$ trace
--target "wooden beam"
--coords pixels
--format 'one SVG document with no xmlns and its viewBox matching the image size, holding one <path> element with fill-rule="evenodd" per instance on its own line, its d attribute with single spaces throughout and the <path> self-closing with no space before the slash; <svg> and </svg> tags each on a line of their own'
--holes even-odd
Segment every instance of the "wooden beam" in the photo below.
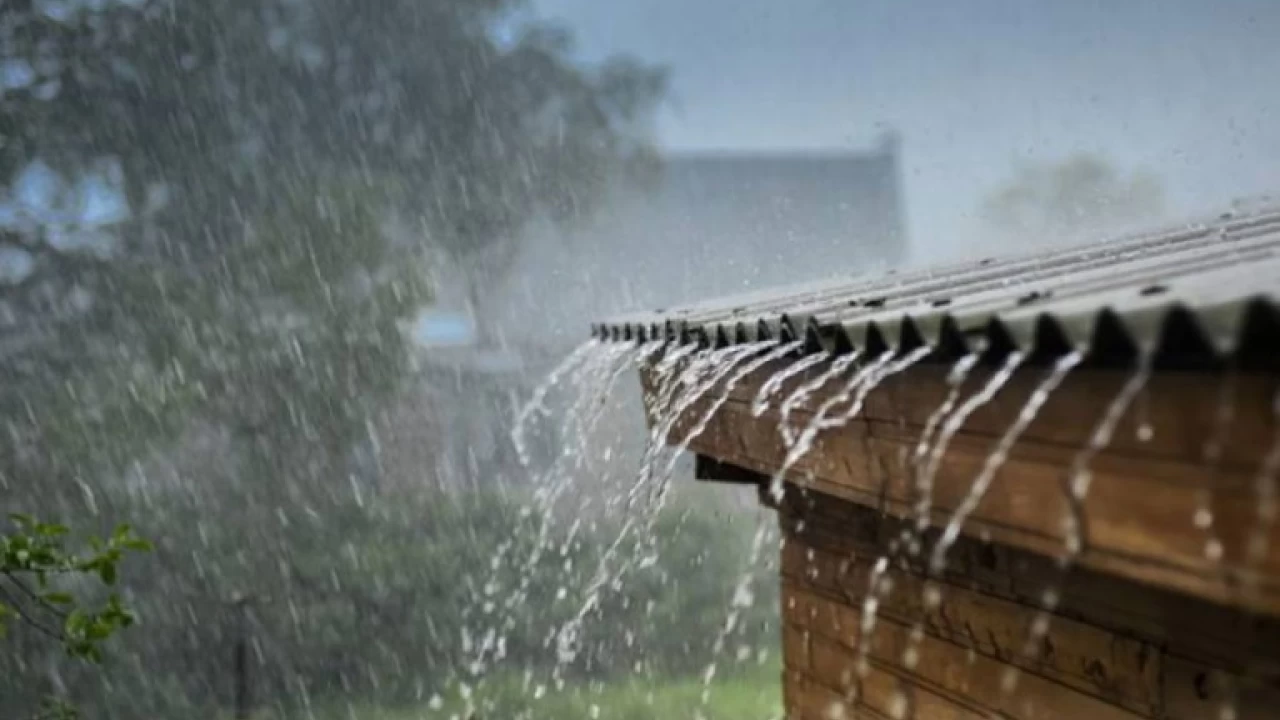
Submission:
<svg viewBox="0 0 1280 720">
<path fill-rule="evenodd" d="M 783 534 L 781 607 L 785 667 L 804 679 L 788 707 L 824 705 L 833 692 L 845 702 L 867 691 L 856 672 L 863 652 L 871 665 L 871 678 L 887 676 L 896 695 L 908 698 L 912 708 L 920 697 L 944 718 L 961 707 L 986 717 L 1029 718 L 1158 718 L 1164 720 L 1217 717 L 1228 704 L 1239 718 L 1271 718 L 1280 701 L 1280 620 L 1251 619 L 1220 606 L 1102 574 L 1080 571 L 1058 586 L 1063 598 L 1048 616 L 1036 600 L 1043 590 L 1032 556 L 964 537 L 958 541 L 958 565 L 938 580 L 941 603 L 933 608 L 924 604 L 925 572 L 919 565 L 901 557 L 880 577 L 890 584 L 877 598 L 876 621 L 870 634 L 864 633 L 864 600 L 886 536 L 894 535 L 896 520 L 827 496 L 795 497 L 779 508 Z M 1032 625 L 1044 618 L 1050 620 L 1042 639 L 1025 652 Z M 906 659 L 913 627 L 921 630 L 913 662 Z M 1018 684 L 1006 689 L 1003 679 L 1016 667 Z M 919 712 L 913 717 L 932 718 L 933 714 Z"/>
<path fill-rule="evenodd" d="M 1148 387 L 1122 416 L 1114 439 L 1088 464 L 1093 480 L 1083 507 L 1085 548 L 1077 561 L 1087 567 L 1220 602 L 1280 615 L 1280 522 L 1271 523 L 1262 536 L 1270 552 L 1256 562 L 1249 549 L 1259 524 L 1258 468 L 1278 436 L 1272 403 L 1280 384 L 1273 375 L 1239 375 L 1231 378 L 1193 373 L 1153 375 Z M 1119 388 L 1130 378 L 1126 373 L 1080 369 L 1056 391 L 1024 433 L 964 527 L 964 533 L 1049 556 L 1063 554 L 1069 505 L 1064 487 L 1070 468 Z M 910 517 L 917 502 L 915 451 L 925 423 L 950 392 L 944 368 L 920 366 L 886 380 L 867 396 L 863 412 L 844 426 L 820 434 L 811 450 L 783 478 L 795 487 L 843 498 L 897 517 Z M 949 445 L 934 480 L 928 520 L 935 526 L 946 525 L 964 500 L 997 439 L 1006 431 L 1042 378 L 1044 369 L 1028 368 L 1016 374 L 992 401 L 971 414 Z M 758 418 L 750 406 L 761 385 L 779 368 L 769 366 L 743 378 L 690 447 L 695 453 L 766 476 L 777 474 L 788 451 L 779 431 L 778 402 Z M 789 421 L 798 428 L 809 422 L 818 406 L 848 379 L 836 378 L 795 409 Z M 714 389 L 674 424 L 670 441 L 682 441 L 721 393 Z M 777 397 L 784 397 L 825 370 L 821 365 L 785 383 Z M 960 389 L 962 401 L 988 380 L 988 373 L 975 372 Z M 644 377 L 644 386 L 652 391 L 654 378 Z"/>
</svg>

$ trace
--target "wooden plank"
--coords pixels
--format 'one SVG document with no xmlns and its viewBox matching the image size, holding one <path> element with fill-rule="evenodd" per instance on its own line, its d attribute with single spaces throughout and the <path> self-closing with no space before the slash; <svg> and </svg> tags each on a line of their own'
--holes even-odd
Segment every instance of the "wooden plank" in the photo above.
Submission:
<svg viewBox="0 0 1280 720">
<path fill-rule="evenodd" d="M 1273 551 L 1256 564 L 1248 551 L 1258 519 L 1257 469 L 1280 432 L 1272 406 L 1280 381 L 1276 375 L 1215 376 L 1193 373 L 1157 373 L 1123 417 L 1111 442 L 1090 461 L 1091 491 L 1083 503 L 1086 545 L 1066 581 L 1051 558 L 1064 552 L 1067 474 L 1105 409 L 1131 374 L 1090 370 L 1074 372 L 1027 428 L 963 528 L 964 534 L 949 552 L 941 607 L 925 609 L 921 557 L 889 571 L 893 588 L 881 605 L 867 676 L 853 686 L 861 608 L 872 562 L 912 519 L 917 501 L 913 457 L 923 425 L 949 392 L 944 368 L 918 366 L 881 384 L 868 398 L 862 414 L 843 427 L 823 433 L 785 475 L 789 491 L 780 511 L 785 537 L 781 561 L 788 718 L 1002 717 L 1216 718 L 1229 700 L 1237 718 L 1273 717 L 1280 697 L 1280 525 L 1271 526 L 1264 540 Z M 776 409 L 756 418 L 750 401 L 781 364 L 748 376 L 722 404 L 715 391 L 692 406 L 667 437 L 706 457 L 767 477 L 778 471 L 787 453 Z M 953 439 L 934 479 L 924 554 L 970 492 L 996 440 L 1005 432 L 1043 376 L 1044 369 L 1019 371 L 993 400 L 973 413 Z M 1062 595 L 1043 646 L 1032 659 L 1018 654 L 1046 587 Z M 838 378 L 794 409 L 790 422 L 797 429 L 845 378 Z M 925 632 L 914 662 L 904 660 L 911 626 L 921 620 Z M 777 397 L 785 397 L 826 369 L 820 366 L 788 382 Z M 999 681 L 1015 663 L 1023 672 L 1014 693 L 1003 692 Z M 986 382 L 987 370 L 969 377 L 962 398 Z M 700 436 L 689 438 L 690 429 L 717 407 Z"/>
<path fill-rule="evenodd" d="M 1139 463 L 1128 457 L 1102 454 L 1092 465 L 1093 485 L 1085 504 L 1088 548 L 1080 559 L 1085 565 L 1193 593 L 1222 602 L 1280 613 L 1280 551 L 1268 555 L 1262 576 L 1246 572 L 1244 559 L 1257 513 L 1249 476 L 1224 473 L 1216 478 L 1209 508 L 1217 520 L 1214 527 L 1222 558 L 1209 557 L 1210 535 L 1193 523 L 1205 485 L 1203 468 L 1165 461 Z M 898 431 L 863 420 L 822 435 L 812 450 L 787 476 L 799 484 L 903 516 L 911 514 L 914 499 L 905 456 L 914 450 L 914 440 Z M 1026 442 L 1017 445 L 970 520 L 969 531 L 1037 552 L 1054 554 L 1062 552 L 1064 533 L 1061 527 L 1069 509 L 1061 486 L 1064 472 L 1074 454 L 1062 448 Z M 786 450 L 769 416 L 756 420 L 746 405 L 732 401 L 725 404 L 691 446 L 697 451 L 765 474 L 780 467 Z M 935 478 L 932 520 L 943 525 L 966 495 L 989 452 L 989 440 L 967 435 L 955 437 Z M 1248 597 L 1237 589 L 1245 578 L 1260 592 Z M 1280 523 L 1270 527 L 1269 542 L 1280 548 Z"/>
<path fill-rule="evenodd" d="M 1060 570 L 1049 558 L 998 544 L 961 536 L 952 550 L 952 560 L 942 581 L 1025 606 L 1037 606 L 1047 588 L 1059 593 L 1058 616 L 1080 620 L 1118 635 L 1135 638 L 1199 662 L 1239 672 L 1264 672 L 1280 675 L 1280 621 L 1267 616 L 1243 613 L 1229 607 L 1113 575 L 1077 568 L 1064 583 Z M 860 563 L 874 562 L 884 552 L 884 537 L 896 536 L 901 523 L 891 517 L 827 495 L 802 498 L 797 493 L 781 508 L 780 519 L 784 536 L 781 564 L 784 576 L 841 598 L 862 592 L 855 574 Z M 917 562 L 911 572 L 924 572 Z"/>
<path fill-rule="evenodd" d="M 1229 674 L 1217 669 L 1179 658 L 1171 658 L 1166 667 L 1163 679 L 1163 698 L 1169 720 L 1200 720 L 1204 718 L 1232 717 L 1236 720 L 1270 720 L 1280 715 L 1280 684 L 1275 676 L 1259 679 Z"/>
<path fill-rule="evenodd" d="M 1030 672 L 1021 673 L 1018 684 L 1009 692 L 1001 686 L 1009 664 L 927 634 L 915 646 L 918 659 L 913 668 L 902 660 L 909 645 L 910 627 L 890 617 L 878 617 L 873 632 L 869 656 L 876 666 L 905 680 L 904 687 L 966 700 L 1009 717 L 1030 720 L 1093 718 L 1100 720 L 1132 720 L 1140 715 Z M 855 679 L 856 651 L 811 630 L 812 675 L 827 683 L 838 679 L 851 684 Z"/>
<path fill-rule="evenodd" d="M 990 720 L 988 716 L 976 708 L 921 688 L 908 696 L 901 691 L 901 679 L 879 667 L 873 667 L 862 681 L 856 698 L 799 673 L 787 672 L 788 697 L 797 700 L 787 704 L 791 717 L 818 720 L 852 720 L 863 718 L 878 720 L 902 720 L 909 717 L 924 720 Z"/>
<path fill-rule="evenodd" d="M 786 666 L 801 672 L 808 672 L 810 668 L 810 650 L 809 645 L 810 631 L 804 626 L 786 623 L 783 627 L 783 661 Z"/>
<path fill-rule="evenodd" d="M 919 570 L 889 569 L 893 587 L 880 604 L 879 615 L 905 628 L 923 617 L 928 635 L 1003 663 L 1016 663 L 1025 670 L 1148 717 L 1172 718 L 1218 717 L 1229 701 L 1240 718 L 1272 717 L 1280 701 L 1280 623 L 1111 576 L 1079 571 L 1061 588 L 1063 596 L 1047 632 L 1054 652 L 1021 662 L 1017 652 L 1037 611 L 1033 604 L 1044 587 L 1045 559 L 993 544 L 962 538 L 957 545 L 957 562 L 944 579 L 943 606 L 926 614 Z M 830 497 L 796 498 L 780 507 L 784 539 L 780 562 L 784 611 L 790 621 L 805 627 L 808 668 L 831 683 L 834 677 L 820 640 L 824 637 L 852 652 L 858 647 L 858 610 L 867 590 L 869 569 L 881 552 L 868 525 L 896 525 L 892 520 Z M 861 528 L 857 534 L 839 532 L 848 527 Z"/>
<path fill-rule="evenodd" d="M 1225 468 L 1255 469 L 1261 450 L 1274 441 L 1274 399 L 1280 388 L 1280 376 L 1260 374 L 1217 375 L 1191 372 L 1155 373 L 1140 396 L 1122 418 L 1108 453 L 1195 463 L 1203 462 L 1206 442 L 1222 434 L 1225 441 L 1221 455 Z M 1083 368 L 1074 371 L 1048 401 L 1025 433 L 1026 440 L 1075 448 L 1083 446 L 1103 411 L 1131 376 L 1132 372 Z M 950 392 L 947 367 L 921 363 L 884 381 L 867 396 L 863 417 L 919 429 Z M 1007 427 L 1044 376 L 1045 368 L 1020 369 L 991 401 L 974 412 L 965 423 L 966 431 L 996 437 Z M 784 360 L 764 366 L 737 383 L 731 398 L 748 403 L 755 397 L 760 385 L 786 365 Z M 784 398 L 827 368 L 821 364 L 784 383 L 774 398 Z M 843 384 L 844 378 L 836 378 L 797 409 L 810 412 Z M 961 388 L 964 398 L 987 382 L 991 369 L 974 369 Z M 1230 410 L 1230 420 L 1224 424 L 1218 416 L 1224 406 Z M 1150 437 L 1140 436 L 1138 428 L 1145 425 L 1152 431 Z"/>
<path fill-rule="evenodd" d="M 943 604 L 925 612 L 923 578 L 894 568 L 885 575 L 893 588 L 880 599 L 879 614 L 905 625 L 921 621 L 926 631 L 933 636 L 999 661 L 1013 665 L 1139 713 L 1153 715 L 1160 703 L 1160 650 L 1157 646 L 1070 618 L 1054 617 L 1049 638 L 1031 657 L 1023 657 L 1024 644 L 1040 611 L 1033 607 L 949 583 L 941 584 Z M 815 562 L 829 567 L 839 562 L 831 553 L 815 550 L 812 560 L 795 559 L 783 562 L 784 581 L 820 589 L 835 599 L 808 598 L 806 604 L 818 607 L 819 618 L 836 618 L 835 622 L 815 621 L 810 627 L 854 647 L 856 617 L 851 610 L 835 611 L 822 605 L 860 607 L 866 595 L 873 558 L 854 563 L 832 583 L 824 585 L 797 563 Z"/>
</svg>

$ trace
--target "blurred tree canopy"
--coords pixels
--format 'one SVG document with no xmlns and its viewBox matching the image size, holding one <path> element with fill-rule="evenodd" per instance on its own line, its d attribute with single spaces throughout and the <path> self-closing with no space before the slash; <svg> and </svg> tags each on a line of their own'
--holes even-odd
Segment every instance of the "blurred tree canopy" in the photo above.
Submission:
<svg viewBox="0 0 1280 720">
<path fill-rule="evenodd" d="M 157 544 L 155 577 L 136 587 L 163 588 L 173 642 L 190 619 L 174 598 L 210 598 L 225 590 L 208 581 L 208 565 L 251 547 L 261 557 L 226 560 L 263 571 L 264 558 L 315 540 L 307 531 L 365 507 L 352 467 L 352 447 L 368 439 L 370 414 L 397 387 L 409 364 L 406 326 L 431 295 L 421 270 L 428 257 L 508 250 L 526 223 L 588 215 L 612 183 L 642 178 L 656 163 L 648 139 L 649 117 L 666 89 L 663 71 L 624 57 L 589 66 L 573 61 L 569 35 L 552 25 L 516 22 L 522 8 L 518 0 L 5 0 L 0 6 L 0 414 L 0 502 L 102 533 L 125 516 Z M 221 450 L 217 461 L 163 482 L 142 471 L 147 459 L 170 451 L 196 428 Z M 17 684 L 30 675 L 57 691 L 42 655 L 19 637 L 28 657 L 0 662 L 0 675 Z M 225 520 L 225 543 L 211 544 L 206 519 Z M 281 569 L 285 595 L 299 590 Z M 166 658 L 159 647 L 135 657 Z"/>
<path fill-rule="evenodd" d="M 1029 165 L 1019 169 L 1010 180 L 995 190 L 985 201 L 982 210 L 985 219 L 997 231 L 1030 243 L 1083 239 L 1087 233 L 1115 232 L 1135 223 L 1153 220 L 1162 212 L 1164 203 L 1163 190 L 1157 178 L 1141 171 L 1126 175 L 1104 159 L 1090 154 L 1077 154 L 1056 162 Z"/>
<path fill-rule="evenodd" d="M 416 269 L 425 253 L 463 254 L 510 243 L 525 223 L 540 217 L 567 219 L 589 211 L 611 182 L 653 165 L 645 122 L 666 84 L 661 71 L 624 58 L 585 68 L 572 61 L 568 34 L 551 26 L 503 27 L 521 4 L 508 0 L 10 0 L 0 7 L 0 178 L 11 180 L 0 236 L 12 277 L 1 283 L 0 403 L 14 422 L 1 450 L 5 468 L 32 468 L 40 478 L 71 477 L 87 495 L 89 480 L 108 467 L 121 467 L 198 406 L 221 422 L 258 433 L 302 430 L 314 446 L 340 449 L 362 417 L 364 399 L 395 380 L 404 352 L 401 326 L 427 297 Z M 384 227 L 392 216 L 409 221 L 413 238 L 392 237 Z"/>
</svg>

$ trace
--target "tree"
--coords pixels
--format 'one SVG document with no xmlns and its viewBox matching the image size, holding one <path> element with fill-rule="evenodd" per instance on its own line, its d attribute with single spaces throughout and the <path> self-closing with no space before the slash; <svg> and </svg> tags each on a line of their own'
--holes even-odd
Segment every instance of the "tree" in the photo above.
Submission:
<svg viewBox="0 0 1280 720">
<path fill-rule="evenodd" d="M 400 303 L 382 327 L 414 310 L 403 272 L 393 280 L 383 269 L 410 269 L 412 256 L 428 252 L 469 253 L 511 241 L 525 222 L 540 215 L 567 218 L 588 210 L 613 178 L 652 159 L 638 128 L 662 90 L 663 73 L 624 59 L 585 72 L 569 60 L 568 38 L 562 31 L 535 25 L 513 42 L 499 42 L 490 29 L 517 6 L 506 0 L 312 0 L 147 1 L 52 5 L 25 0 L 0 7 L 4 61 L 27 70 L 0 104 L 0 176 L 17 177 L 41 165 L 71 186 L 92 177 L 119 190 L 128 216 L 112 228 L 108 252 L 59 239 L 70 233 L 104 235 L 38 215 L 0 229 L 0 243 L 26 256 L 22 281 L 0 288 L 15 325 L 2 339 L 19 350 L 5 353 L 3 406 L 13 418 L 35 410 L 3 452 L 6 460 L 27 460 L 43 478 L 87 476 L 86 464 L 119 466 L 137 457 L 138 448 L 113 434 L 136 427 L 144 445 L 163 435 L 217 387 L 255 402 L 261 400 L 224 361 L 231 355 L 258 360 L 262 344 L 227 347 L 250 339 L 228 316 L 228 297 L 243 305 L 279 304 L 287 274 L 310 272 L 302 260 L 335 252 L 323 289 L 294 304 L 294 322 L 316 310 L 343 315 L 336 291 L 376 281 Z M 362 242 L 381 243 L 369 213 L 410 215 L 422 232 L 417 247 L 372 253 L 390 264 L 382 268 L 344 266 L 347 239 L 332 217 L 310 225 L 308 236 L 278 225 L 282 203 L 300 223 L 325 176 L 360 190 L 372 206 L 363 212 Z M 94 436 L 103 430 L 91 459 L 67 452 L 71 435 Z M 210 342 L 221 343 L 218 363 L 200 362 Z M 277 350 L 297 343 L 296 333 L 276 334 Z M 252 266 L 280 260 L 286 266 L 258 273 Z M 201 336 L 193 318 L 208 318 Z M 63 484 L 83 493 L 79 480 Z M 256 418 L 238 424 L 262 427 Z"/>
<path fill-rule="evenodd" d="M 86 577 L 92 577 L 108 588 L 116 584 L 119 566 L 126 552 L 151 550 L 150 543 L 137 537 L 128 526 L 119 526 L 105 541 L 93 537 L 90 542 L 91 552 L 80 555 L 67 550 L 63 541 L 70 529 L 63 525 L 40 522 L 30 516 L 15 513 L 10 519 L 14 529 L 0 535 L 0 638 L 5 638 L 12 622 L 61 646 L 70 657 L 97 662 L 102 660 L 101 645 L 119 630 L 134 624 L 134 614 L 125 608 L 117 594 L 109 594 L 99 609 L 93 609 L 76 591 Z M 39 717 L 74 717 L 75 709 L 54 696 L 47 699 Z"/>
<path fill-rule="evenodd" d="M 1023 242 L 1039 242 L 1083 239 L 1089 233 L 1113 232 L 1137 222 L 1148 221 L 1158 216 L 1163 208 L 1163 192 L 1157 179 L 1146 173 L 1136 172 L 1126 176 L 1104 160 L 1093 155 L 1077 154 L 1057 162 L 1026 166 L 1019 169 L 1011 179 L 991 194 L 983 203 L 983 214 L 989 225 L 1000 232 Z"/>
<path fill-rule="evenodd" d="M 8 423 L 0 438 L 0 488 L 6 504 L 90 530 L 129 517 L 157 542 L 155 557 L 129 587 L 170 598 L 207 598 L 223 592 L 191 559 L 243 568 L 246 583 L 272 554 L 288 558 L 301 524 L 342 520 L 369 490 L 349 469 L 352 446 L 366 435 L 370 414 L 397 386 L 406 368 L 407 341 L 400 329 L 430 295 L 417 269 L 430 254 L 501 253 L 535 217 L 568 220 L 588 211 L 611 183 L 652 165 L 644 121 L 663 91 L 663 73 L 626 58 L 587 68 L 572 62 L 566 33 L 535 24 L 508 41 L 492 31 L 518 7 L 510 0 L 108 0 L 67 4 L 15 0 L 0 5 L 0 139 L 0 176 L 9 185 L 0 213 L 0 406 Z M 227 455 L 182 483 L 120 482 L 132 464 L 171 449 L 192 430 L 226 437 Z M 230 524 L 235 558 L 203 558 L 207 525 Z M 36 657 L 1 660 L 3 683 L 42 672 Z M 418 228 L 411 238 L 387 233 L 386 221 L 397 216 Z M 154 609 L 183 621 L 182 608 L 166 601 Z M 158 641 L 140 656 L 154 659 L 173 649 Z M 278 569 L 286 592 L 293 592 L 294 568 Z"/>
</svg>

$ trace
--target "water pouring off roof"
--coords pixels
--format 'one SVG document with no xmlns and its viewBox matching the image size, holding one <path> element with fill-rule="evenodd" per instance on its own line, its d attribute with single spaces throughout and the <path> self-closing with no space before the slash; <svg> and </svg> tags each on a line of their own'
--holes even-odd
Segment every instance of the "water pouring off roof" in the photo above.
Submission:
<svg viewBox="0 0 1280 720">
<path fill-rule="evenodd" d="M 1253 631 L 1280 636 L 1280 533 L 1275 532 L 1275 458 L 1280 457 L 1280 206 L 1047 253 L 993 259 L 872 279 L 838 279 L 619 317 L 592 327 L 599 347 L 655 347 L 653 366 L 639 368 L 654 441 L 694 452 L 698 479 L 756 485 L 762 504 L 779 512 L 787 710 L 821 717 L 1241 717 L 1275 705 L 1275 690 L 1245 692 L 1246 683 L 1215 658 L 1254 663 L 1254 652 L 1217 637 L 1186 637 L 1186 620 L 1197 618 L 1209 635 L 1249 612 Z M 1194 698 L 1179 696 L 1172 676 L 1194 654 L 1203 668 Z M 768 533 L 762 524 L 748 557 L 754 562 Z M 1208 686 L 1209 673 L 1227 673 L 1222 688 Z M 737 604 L 727 611 L 726 630 L 737 624 Z"/>
</svg>

